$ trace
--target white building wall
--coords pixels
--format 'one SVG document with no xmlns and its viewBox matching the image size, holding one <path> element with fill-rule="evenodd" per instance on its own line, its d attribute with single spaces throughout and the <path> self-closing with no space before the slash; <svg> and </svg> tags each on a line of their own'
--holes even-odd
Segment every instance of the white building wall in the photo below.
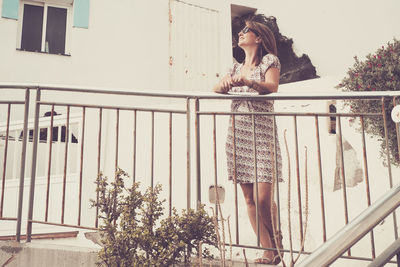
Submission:
<svg viewBox="0 0 400 267">
<path fill-rule="evenodd" d="M 257 8 L 257 12 L 270 16 L 275 16 L 282 35 L 293 39 L 295 51 L 300 55 L 304 53 L 308 55 L 316 68 L 317 72 L 321 77 L 330 76 L 343 77 L 347 70 L 354 62 L 353 57 L 357 55 L 361 58 L 395 38 L 399 39 L 400 33 L 399 25 L 400 19 L 397 13 L 400 9 L 400 2 L 395 0 L 389 0 L 382 2 L 370 0 L 364 1 L 360 0 L 350 1 L 341 0 L 337 1 L 320 1 L 316 0 L 302 1 L 289 0 L 279 1 L 254 1 L 238 0 L 231 3 Z"/>
<path fill-rule="evenodd" d="M 2 81 L 50 83 L 86 86 L 124 88 L 134 88 L 168 90 L 168 1 L 120 1 L 116 3 L 101 0 L 90 2 L 89 29 L 72 28 L 70 43 L 70 56 L 64 56 L 20 51 L 16 51 L 18 35 L 18 24 L 22 19 L 16 20 L 1 18 L 0 23 L 1 42 L 0 47 L 0 69 Z"/>
<path fill-rule="evenodd" d="M 152 89 L 167 90 L 169 82 L 169 48 L 168 1 L 155 0 L 149 1 L 122 1 L 112 4 L 108 1 L 101 0 L 91 2 L 89 19 L 89 29 L 72 28 L 70 37 L 71 57 L 63 56 L 17 51 L 18 27 L 19 20 L 0 18 L 0 30 L 2 37 L 0 48 L 2 81 L 31 82 L 83 85 L 106 87 Z M 304 2 L 287 0 L 283 2 L 267 1 L 228 1 L 188 0 L 187 2 L 217 10 L 220 15 L 220 49 L 221 73 L 224 73 L 231 62 L 230 35 L 230 3 L 257 8 L 257 12 L 276 17 L 282 34 L 294 40 L 294 47 L 300 56 L 303 52 L 309 55 L 321 77 L 330 76 L 341 78 L 353 63 L 353 56 L 362 57 L 395 38 L 400 36 L 398 10 L 400 10 L 400 2 L 393 0 L 387 0 L 383 5 L 371 0 L 323 2 L 315 0 Z M 157 80 L 149 78 L 156 76 Z"/>
</svg>

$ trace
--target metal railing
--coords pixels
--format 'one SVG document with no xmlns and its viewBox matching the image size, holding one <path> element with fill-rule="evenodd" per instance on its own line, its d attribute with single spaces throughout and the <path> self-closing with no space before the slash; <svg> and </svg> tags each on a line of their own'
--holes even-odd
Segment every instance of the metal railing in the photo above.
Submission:
<svg viewBox="0 0 400 267">
<path fill-rule="evenodd" d="M 359 240 L 385 218 L 393 212 L 400 204 L 400 186 L 399 184 L 387 193 L 380 199 L 374 203 L 363 212 L 356 218 L 348 224 L 303 261 L 299 265 L 299 267 L 328 266 L 350 248 Z"/>
<path fill-rule="evenodd" d="M 16 220 L 16 240 L 21 240 L 21 224 L 26 221 L 27 242 L 31 240 L 33 224 L 85 229 L 98 229 L 98 211 L 89 211 L 88 200 L 97 197 L 92 189 L 95 178 L 102 170 L 111 174 L 118 167 L 126 168 L 134 180 L 152 186 L 158 181 L 168 186 L 167 194 L 169 214 L 174 206 L 190 208 L 204 202 L 205 186 L 222 183 L 218 176 L 225 175 L 222 165 L 226 165 L 220 143 L 224 143 L 226 122 L 230 116 L 268 116 L 272 118 L 274 129 L 283 125 L 288 128 L 292 138 L 289 152 L 294 160 L 297 199 L 291 200 L 297 202 L 298 229 L 299 240 L 306 239 L 306 248 L 291 248 L 296 253 L 309 254 L 319 244 L 324 243 L 340 228 L 330 229 L 328 223 L 331 212 L 324 188 L 327 181 L 328 169 L 326 162 L 332 162 L 332 153 L 325 153 L 326 137 L 322 137 L 321 119 L 335 117 L 337 121 L 343 214 L 339 225 L 347 227 L 354 216 L 351 212 L 353 208 L 348 199 L 351 195 L 346 186 L 346 168 L 342 123 L 347 118 L 359 118 L 361 127 L 360 135 L 365 187 L 365 207 L 370 206 L 380 193 L 370 187 L 371 176 L 368 161 L 369 146 L 364 127 L 364 119 L 369 118 L 380 118 L 385 134 L 386 146 L 388 141 L 384 99 L 396 100 L 399 94 L 395 92 L 341 93 L 320 93 L 253 95 L 218 95 L 213 93 L 133 91 L 31 84 L 0 84 L 0 91 L 25 90 L 25 101 L 10 101 L 1 93 L 0 106 L 8 110 L 4 125 L 0 127 L 0 135 L 5 144 L 3 162 L 0 220 Z M 382 101 L 382 113 L 356 114 L 348 112 L 332 113 L 325 110 L 312 111 L 236 112 L 227 111 L 226 104 L 231 100 L 274 100 L 276 104 L 338 100 L 359 99 L 371 101 Z M 6 169 L 9 165 L 7 147 L 10 140 L 9 134 L 10 116 L 13 105 L 24 105 L 24 112 L 16 115 L 21 119 L 22 143 L 20 167 L 18 209 L 17 216 L 6 217 L 3 213 L 4 198 L 7 188 Z M 314 245 L 307 247 L 307 235 L 304 231 L 303 218 L 305 198 L 303 189 L 304 179 L 301 174 L 301 156 L 299 150 L 300 144 L 308 143 L 314 147 L 315 182 L 319 184 L 313 194 L 319 196 L 320 211 L 310 210 L 321 216 L 319 220 L 313 217 L 321 231 L 321 240 L 316 240 Z M 235 218 L 234 247 L 261 249 L 259 236 L 255 244 L 241 239 L 239 212 L 240 202 L 235 182 L 230 205 L 224 204 L 224 209 Z M 371 230 L 370 237 L 371 256 L 354 254 L 347 245 L 344 250 L 349 252 L 343 258 L 371 261 L 376 255 L 376 238 Z M 275 186 L 279 225 L 284 224 L 283 201 L 287 192 L 284 187 L 277 182 Z M 388 189 L 394 186 L 389 149 L 385 154 L 387 162 Z M 311 120 L 314 129 L 306 128 L 308 137 L 314 131 L 312 140 L 304 141 L 303 120 Z M 28 206 L 23 205 L 25 176 L 30 181 Z M 184 204 L 175 198 L 184 185 L 186 191 Z M 397 217 L 393 212 L 393 237 L 397 240 Z M 30 165 L 29 172 L 25 174 L 25 158 Z M 44 109 L 50 114 L 45 119 L 40 116 Z M 54 168 L 63 172 L 55 175 Z M 27 218 L 23 219 L 23 212 L 27 212 Z M 276 150 L 277 137 L 273 144 Z M 72 123 L 72 118 L 76 118 L 76 124 Z M 76 168 L 71 168 L 72 160 Z M 291 251 L 285 247 L 284 252 Z"/>
<path fill-rule="evenodd" d="M 386 249 L 376 258 L 367 266 L 369 267 L 379 267 L 383 266 L 391 260 L 392 258 L 400 253 L 400 239 L 398 239 L 395 241 Z M 399 266 L 399 261 L 397 261 L 397 265 Z"/>
<path fill-rule="evenodd" d="M 315 124 L 315 136 L 319 182 L 320 183 L 319 190 L 320 197 L 322 234 L 323 242 L 327 241 L 327 235 L 326 217 L 329 212 L 325 207 L 326 203 L 324 189 L 324 180 L 325 172 L 321 163 L 322 154 L 321 150 L 319 117 L 335 117 L 337 121 L 339 145 L 338 149 L 340 156 L 340 173 L 342 186 L 343 206 L 343 213 L 344 225 L 348 225 L 351 220 L 349 208 L 348 193 L 346 186 L 346 179 L 344 149 L 345 143 L 342 137 L 342 119 L 348 117 L 360 119 L 360 138 L 362 141 L 362 148 L 363 170 L 365 179 L 366 191 L 366 206 L 370 206 L 372 202 L 371 194 L 374 190 L 370 186 L 370 179 L 367 152 L 367 145 L 365 127 L 365 120 L 368 118 L 381 119 L 386 149 L 384 154 L 387 165 L 388 180 L 389 188 L 393 188 L 393 179 L 388 137 L 388 125 L 386 113 L 385 99 L 390 99 L 395 105 L 397 93 L 386 92 L 378 94 L 364 94 L 361 96 L 353 93 L 333 94 L 324 96 L 324 94 L 295 96 L 293 95 L 271 95 L 271 99 L 278 100 L 329 100 L 368 99 L 374 101 L 379 101 L 381 106 L 381 112 L 375 113 L 365 113 L 361 114 L 349 113 L 309 112 L 231 112 L 217 112 L 211 111 L 203 112 L 196 110 L 197 116 L 213 116 L 215 121 L 215 116 L 239 116 L 250 115 L 253 119 L 253 130 L 254 128 L 254 116 L 268 116 L 273 117 L 273 129 L 275 130 L 277 118 L 286 117 L 292 117 L 293 121 L 295 161 L 297 184 L 298 215 L 299 222 L 297 227 L 299 228 L 300 244 L 305 237 L 303 226 L 302 209 L 304 209 L 302 203 L 304 191 L 302 190 L 299 157 L 299 148 L 298 120 L 302 117 L 307 117 L 314 118 Z M 372 228 L 367 230 L 370 234 L 371 257 L 366 256 L 364 250 L 362 255 L 357 255 L 351 252 L 350 248 L 354 243 L 345 247 L 338 255 L 346 259 L 372 261 L 376 256 L 376 250 L 375 237 Z M 259 235 L 257 238 L 256 246 L 244 245 L 239 242 L 239 228 L 237 203 L 235 202 L 235 216 L 236 242 L 232 245 L 243 248 L 252 248 L 256 247 L 260 248 L 260 244 Z M 391 211 L 393 211 L 400 205 L 397 202 L 388 213 L 392 212 L 393 219 L 393 231 L 394 240 L 398 238 L 397 220 L 396 213 Z M 311 251 L 304 250 L 300 246 L 297 250 L 290 248 L 290 250 L 286 248 L 282 251 L 306 254 L 311 254 Z M 280 186 L 276 181 L 278 210 L 281 210 L 280 197 Z M 198 98 L 199 100 L 206 99 L 214 99 L 214 97 L 208 96 Z M 198 145 L 197 154 L 197 159 L 201 158 L 200 155 L 200 145 Z M 234 199 L 237 201 L 238 197 L 235 183 L 235 195 Z M 197 177 L 201 182 L 201 175 L 198 170 Z M 396 133 L 398 141 L 398 124 L 396 124 Z M 280 223 L 281 219 L 279 215 L 279 229 L 281 229 Z M 276 141 L 275 139 L 274 149 L 276 152 Z M 200 162 L 196 168 L 200 170 Z M 195 127 L 200 127 L 198 121 Z M 258 199 L 258 194 L 256 189 L 256 199 Z M 347 250 L 347 255 L 341 254 Z M 234 132 L 235 127 L 233 123 L 232 127 Z M 254 100 L 258 98 L 252 98 L 249 100 Z M 231 98 L 230 95 L 224 98 Z M 252 157 L 257 157 L 254 153 Z M 215 132 L 215 123 L 213 130 Z M 360 236 L 355 241 L 361 238 Z M 256 179 L 257 185 L 257 174 Z"/>
</svg>

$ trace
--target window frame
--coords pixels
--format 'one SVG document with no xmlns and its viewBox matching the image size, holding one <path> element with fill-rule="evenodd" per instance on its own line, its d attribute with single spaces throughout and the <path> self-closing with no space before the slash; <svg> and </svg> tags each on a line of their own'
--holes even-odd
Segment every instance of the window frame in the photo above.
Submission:
<svg viewBox="0 0 400 267">
<path fill-rule="evenodd" d="M 19 8 L 20 19 L 18 25 L 17 46 L 17 50 L 28 52 L 44 53 L 45 54 L 70 56 L 70 43 L 72 26 L 73 16 L 73 12 L 72 5 L 66 4 L 62 4 L 51 1 L 43 0 L 38 0 L 34 1 L 21 1 Z M 41 51 L 29 51 L 21 49 L 22 33 L 24 13 L 24 8 L 25 4 L 43 7 L 44 8 L 43 13 L 42 32 Z M 46 52 L 46 41 L 47 19 L 48 7 L 62 8 L 67 10 L 66 20 L 66 24 L 65 49 L 64 54 L 57 54 Z"/>
</svg>

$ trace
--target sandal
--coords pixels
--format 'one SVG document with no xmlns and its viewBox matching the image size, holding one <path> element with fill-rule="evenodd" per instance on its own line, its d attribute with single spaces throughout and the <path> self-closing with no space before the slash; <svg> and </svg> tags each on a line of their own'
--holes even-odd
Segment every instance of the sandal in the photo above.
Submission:
<svg viewBox="0 0 400 267">
<path fill-rule="evenodd" d="M 279 254 L 278 254 L 274 256 L 273 260 L 274 261 L 270 264 L 277 265 L 281 262 L 281 256 L 280 258 Z M 282 256 L 283 258 L 283 255 Z"/>
<path fill-rule="evenodd" d="M 275 259 L 275 257 L 272 259 L 271 259 L 267 257 L 260 257 L 262 258 L 257 258 L 254 262 L 254 263 L 259 264 L 273 264 Z"/>
<path fill-rule="evenodd" d="M 283 239 L 281 231 L 278 231 L 275 235 L 275 236 L 277 240 L 277 244 L 275 244 L 275 239 L 273 236 L 271 239 L 272 244 L 275 248 L 280 250 L 281 255 L 283 256 L 283 245 L 282 241 Z"/>
<path fill-rule="evenodd" d="M 257 258 L 254 262 L 254 263 L 259 264 L 267 264 L 276 265 L 280 263 L 281 261 L 281 259 L 279 255 L 276 255 L 271 259 L 267 257 L 265 257 Z"/>
<path fill-rule="evenodd" d="M 276 246 L 275 243 L 275 239 L 273 236 L 272 239 L 272 243 L 275 247 L 280 247 L 278 248 L 283 249 L 282 241 L 283 239 L 282 232 L 280 231 L 278 231 L 275 235 L 276 238 L 278 242 L 278 244 L 277 245 L 279 246 Z"/>
</svg>

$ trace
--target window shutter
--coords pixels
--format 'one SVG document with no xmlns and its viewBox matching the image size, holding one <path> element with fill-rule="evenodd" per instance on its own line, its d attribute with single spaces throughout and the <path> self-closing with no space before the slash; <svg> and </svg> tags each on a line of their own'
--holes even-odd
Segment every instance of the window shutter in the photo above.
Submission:
<svg viewBox="0 0 400 267">
<path fill-rule="evenodd" d="M 3 0 L 2 11 L 2 17 L 7 18 L 13 19 L 17 20 L 18 18 L 19 0 Z"/>
<path fill-rule="evenodd" d="M 73 2 L 74 8 L 74 27 L 84 28 L 88 28 L 89 20 L 89 0 L 74 0 L 74 4 Z"/>
</svg>

